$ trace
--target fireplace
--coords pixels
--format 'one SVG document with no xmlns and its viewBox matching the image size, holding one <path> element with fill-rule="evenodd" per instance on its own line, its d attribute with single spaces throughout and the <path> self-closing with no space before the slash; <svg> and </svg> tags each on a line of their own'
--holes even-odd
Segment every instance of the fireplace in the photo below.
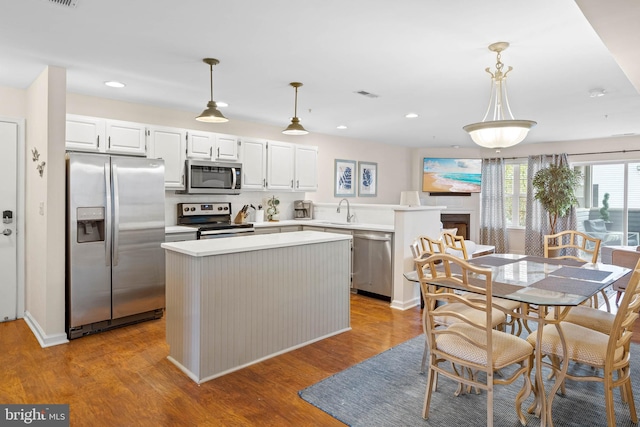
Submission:
<svg viewBox="0 0 640 427">
<path fill-rule="evenodd" d="M 470 214 L 441 214 L 441 221 L 443 224 L 443 228 L 457 228 L 457 235 L 462 237 L 466 240 L 470 240 Z"/>
</svg>

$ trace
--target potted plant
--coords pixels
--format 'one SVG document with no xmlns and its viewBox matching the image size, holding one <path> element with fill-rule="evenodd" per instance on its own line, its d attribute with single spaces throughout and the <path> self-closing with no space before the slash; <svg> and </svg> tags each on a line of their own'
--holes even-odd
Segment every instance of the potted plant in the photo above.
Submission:
<svg viewBox="0 0 640 427">
<path fill-rule="evenodd" d="M 551 165 L 538 171 L 533 178 L 532 184 L 535 190 L 535 199 L 539 200 L 545 210 L 548 211 L 551 234 L 556 234 L 556 227 L 558 218 L 566 216 L 570 211 L 572 207 L 578 205 L 578 201 L 573 190 L 581 183 L 582 175 L 579 170 L 575 170 L 565 165 Z"/>
<path fill-rule="evenodd" d="M 610 228 L 612 223 L 613 222 L 608 219 L 610 219 L 609 212 L 609 199 L 610 195 L 609 193 L 605 193 L 603 197 L 602 204 L 602 208 L 599 209 L 601 219 L 603 219 L 608 231 Z"/>
</svg>

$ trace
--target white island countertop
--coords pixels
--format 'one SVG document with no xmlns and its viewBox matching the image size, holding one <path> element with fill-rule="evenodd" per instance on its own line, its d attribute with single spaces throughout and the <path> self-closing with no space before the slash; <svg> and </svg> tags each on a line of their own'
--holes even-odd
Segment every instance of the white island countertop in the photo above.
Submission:
<svg viewBox="0 0 640 427">
<path fill-rule="evenodd" d="M 353 237 L 349 235 L 312 231 L 300 231 L 286 233 L 250 235 L 231 238 L 196 240 L 168 243 L 163 243 L 161 247 L 168 250 L 195 257 L 201 257 L 275 248 L 345 240 L 349 240 Z"/>
</svg>

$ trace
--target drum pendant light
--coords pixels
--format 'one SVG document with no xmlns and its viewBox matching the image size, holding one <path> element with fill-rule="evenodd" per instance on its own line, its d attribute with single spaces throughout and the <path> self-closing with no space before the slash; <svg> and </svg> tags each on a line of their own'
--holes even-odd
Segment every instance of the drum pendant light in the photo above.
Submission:
<svg viewBox="0 0 640 427">
<path fill-rule="evenodd" d="M 515 145 L 524 140 L 531 128 L 536 125 L 536 121 L 526 120 L 515 120 L 511 111 L 507 95 L 506 82 L 507 74 L 513 69 L 510 65 L 506 71 L 502 72 L 501 52 L 510 47 L 508 42 L 498 42 L 490 45 L 489 50 L 497 54 L 496 70 L 492 73 L 488 67 L 485 71 L 491 75 L 491 91 L 488 108 L 482 122 L 475 123 L 464 126 L 463 129 L 468 132 L 474 142 L 483 147 L 496 149 L 509 147 Z"/>
<path fill-rule="evenodd" d="M 304 85 L 298 82 L 291 82 L 289 85 L 295 88 L 295 97 L 294 112 L 294 116 L 291 120 L 291 122 L 287 128 L 281 132 L 284 134 L 291 135 L 304 135 L 310 133 L 300 124 L 300 120 L 297 116 L 297 104 L 298 88 Z"/>
<path fill-rule="evenodd" d="M 213 65 L 216 65 L 220 62 L 216 59 L 212 58 L 204 58 L 202 61 L 210 65 L 210 100 L 207 104 L 207 108 L 204 110 L 200 116 L 196 117 L 197 122 L 198 121 L 210 123 L 221 123 L 228 122 L 228 119 L 218 110 L 217 105 L 213 99 L 213 72 L 212 74 Z"/>
</svg>

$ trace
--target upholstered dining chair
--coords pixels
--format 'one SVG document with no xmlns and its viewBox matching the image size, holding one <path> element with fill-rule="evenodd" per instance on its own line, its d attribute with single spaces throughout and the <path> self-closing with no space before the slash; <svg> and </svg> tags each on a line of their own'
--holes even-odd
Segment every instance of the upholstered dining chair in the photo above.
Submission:
<svg viewBox="0 0 640 427">
<path fill-rule="evenodd" d="M 521 310 L 522 304 L 516 301 L 499 298 L 494 298 L 494 303 L 505 309 L 509 313 L 509 317 L 505 323 L 505 327 L 510 327 L 512 334 L 519 335 L 522 329 L 522 323 L 518 314 Z M 469 255 L 464 238 L 445 231 L 441 234 L 444 247 L 444 252 L 467 260 L 470 258 Z"/>
<path fill-rule="evenodd" d="M 628 405 L 631 419 L 634 424 L 638 423 L 630 375 L 630 341 L 633 333 L 632 328 L 637 319 L 640 306 L 640 261 L 635 267 L 617 312 L 609 335 L 572 323 L 560 322 L 568 360 L 560 361 L 563 355 L 561 338 L 555 325 L 547 325 L 543 328 L 541 341 L 537 342 L 537 333 L 530 334 L 527 338 L 527 342 L 540 347 L 542 354 L 549 356 L 553 363 L 544 365 L 550 366 L 556 375 L 569 366 L 560 366 L 571 362 L 594 367 L 584 375 L 566 373 L 566 379 L 578 381 L 594 381 L 603 383 L 608 427 L 616 427 L 613 394 L 613 388 L 621 387 L 622 401 Z M 556 390 L 551 391 L 550 408 Z"/>
<path fill-rule="evenodd" d="M 447 300 L 443 298 L 440 302 L 436 302 L 430 307 L 426 305 L 426 298 L 425 301 L 425 307 L 423 311 L 423 325 L 426 337 L 426 319 L 429 313 L 435 313 L 435 319 L 439 325 L 446 326 L 460 322 L 459 316 L 443 315 L 437 313 L 444 312 L 448 313 L 459 312 L 460 316 L 471 319 L 476 323 L 481 324 L 485 321 L 485 315 L 484 311 L 474 309 L 468 305 L 456 303 L 446 304 Z M 445 272 L 432 269 L 431 266 L 439 261 L 428 261 L 434 256 L 440 254 L 435 254 L 426 258 L 420 257 L 414 260 L 423 299 L 426 293 L 434 295 L 443 295 L 447 293 L 454 293 L 451 289 L 444 287 L 437 288 L 428 283 L 429 279 L 445 276 Z M 491 328 L 502 327 L 506 320 L 506 314 L 499 308 L 493 308 L 490 324 Z M 421 367 L 421 372 L 424 372 L 429 346 L 428 340 L 426 340 L 423 355 Z M 467 298 L 466 292 L 461 298 Z"/>
<path fill-rule="evenodd" d="M 448 283 L 458 289 L 481 296 L 481 298 L 466 298 L 454 293 L 437 294 L 432 292 L 433 287 L 420 280 L 425 290 L 425 331 L 430 350 L 426 389 L 423 410 L 423 418 L 428 418 L 434 381 L 441 375 L 470 387 L 485 389 L 487 396 L 487 426 L 493 426 L 493 392 L 495 384 L 511 384 L 521 376 L 523 377 L 523 386 L 515 397 L 515 409 L 522 426 L 527 424 L 521 410 L 522 401 L 528 397 L 532 389 L 530 378 L 533 361 L 533 346 L 521 338 L 492 328 L 496 309 L 492 302 L 492 274 L 490 269 L 480 268 L 450 254 L 436 254 L 426 260 L 432 275 L 440 282 Z M 518 366 L 510 375 L 498 377 L 493 373 L 513 365 Z M 445 299 L 446 305 L 435 308 L 436 301 Z M 443 318 L 457 319 L 447 325 L 442 323 Z M 442 262 L 439 272 L 436 262 Z M 454 276 L 453 269 L 458 272 Z M 481 312 L 481 316 L 474 315 Z"/>
</svg>

